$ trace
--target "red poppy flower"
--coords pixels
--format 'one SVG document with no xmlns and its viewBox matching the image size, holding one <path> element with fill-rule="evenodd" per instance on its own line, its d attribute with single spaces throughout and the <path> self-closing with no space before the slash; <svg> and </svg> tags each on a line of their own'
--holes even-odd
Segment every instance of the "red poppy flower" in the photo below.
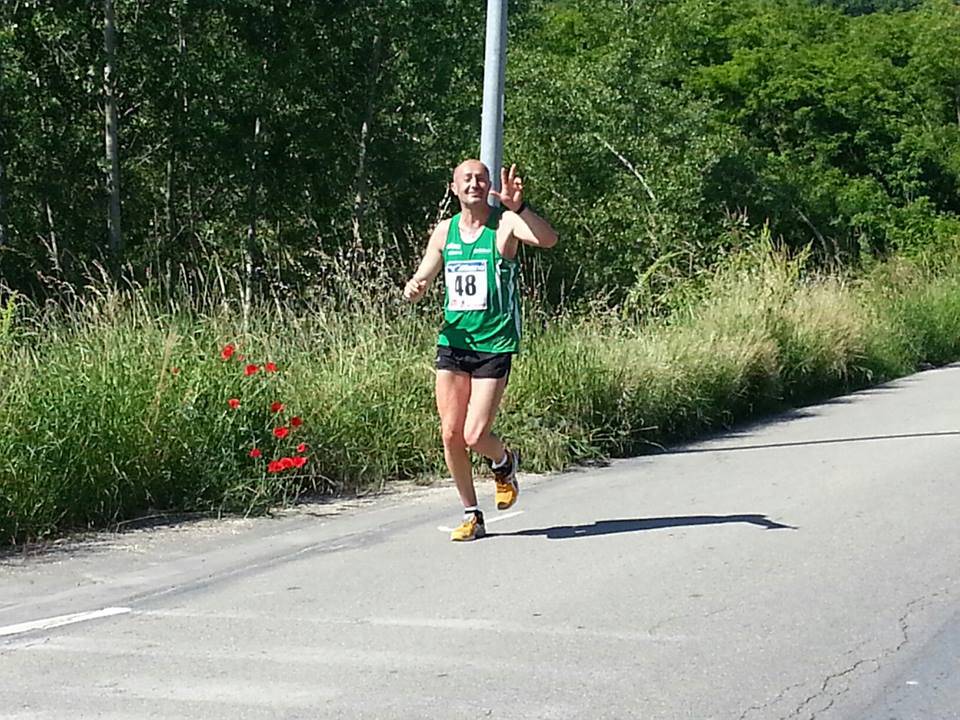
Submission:
<svg viewBox="0 0 960 720">
<path fill-rule="evenodd" d="M 239 408 L 240 404 L 240 400 L 236 398 L 232 398 L 228 400 L 228 404 L 230 408 L 235 410 Z"/>
<path fill-rule="evenodd" d="M 294 467 L 295 465 L 294 459 L 290 457 L 283 457 L 279 461 L 283 469 L 288 469 Z"/>
<path fill-rule="evenodd" d="M 277 368 L 276 364 L 272 362 L 267 362 L 264 366 L 264 370 L 269 373 L 276 372 Z"/>
<path fill-rule="evenodd" d="M 234 354 L 236 349 L 233 344 L 228 344 L 221 350 L 221 358 L 226 361 L 232 358 Z"/>
<path fill-rule="evenodd" d="M 302 468 L 307 462 L 307 458 L 300 456 L 296 456 L 291 459 L 294 467 L 298 468 Z"/>
<path fill-rule="evenodd" d="M 291 418 L 290 423 L 293 427 L 298 427 L 302 425 L 303 423 L 302 419 L 298 416 L 295 416 Z"/>
<path fill-rule="evenodd" d="M 178 375 L 180 371 L 181 370 L 177 367 L 172 367 L 170 371 L 172 375 Z"/>
<path fill-rule="evenodd" d="M 270 473 L 275 473 L 280 472 L 283 468 L 279 461 L 272 461 L 268 464 L 267 471 Z"/>
<path fill-rule="evenodd" d="M 275 402 L 270 405 L 271 412 L 276 413 L 281 412 L 284 408 L 284 404 L 279 402 Z"/>
<path fill-rule="evenodd" d="M 258 370 L 258 366 L 254 364 L 249 364 L 245 366 L 244 372 L 245 376 L 251 376 L 255 374 Z"/>
<path fill-rule="evenodd" d="M 261 458 L 262 454 L 261 450 L 257 448 L 252 448 L 249 453 L 249 457 L 256 459 Z"/>
<path fill-rule="evenodd" d="M 302 443 L 298 445 L 296 449 L 298 453 L 305 453 L 308 447 L 306 443 Z"/>
<path fill-rule="evenodd" d="M 273 435 L 279 439 L 284 439 L 289 433 L 289 428 L 285 427 L 278 427 L 273 430 Z"/>
</svg>

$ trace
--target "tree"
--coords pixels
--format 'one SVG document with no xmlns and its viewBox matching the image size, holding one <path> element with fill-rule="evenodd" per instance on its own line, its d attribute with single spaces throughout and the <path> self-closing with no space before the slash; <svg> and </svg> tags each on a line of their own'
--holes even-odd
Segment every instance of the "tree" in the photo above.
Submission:
<svg viewBox="0 0 960 720">
<path fill-rule="evenodd" d="M 833 7 L 840 10 L 848 15 L 856 16 L 878 12 L 890 12 L 912 10 L 920 6 L 924 0 L 813 0 L 814 4 Z"/>
<path fill-rule="evenodd" d="M 119 145 L 117 137 L 117 108 L 115 94 L 116 72 L 116 38 L 114 0 L 104 0 L 104 49 L 103 80 L 105 153 L 107 166 L 106 184 L 109 201 L 108 226 L 110 249 L 115 261 L 120 258 L 122 247 L 122 238 L 120 222 L 120 176 Z"/>
<path fill-rule="evenodd" d="M 675 275 L 710 260 L 720 248 L 715 240 L 722 206 L 706 207 L 704 180 L 722 157 L 720 150 L 731 141 L 725 129 L 712 122 L 710 107 L 679 86 L 678 77 L 682 64 L 665 42 L 680 21 L 665 16 L 666 3 L 631 4 L 569 0 L 543 3 L 541 11 L 529 17 L 514 37 L 508 70 L 506 154 L 521 158 L 531 184 L 531 200 L 546 210 L 565 239 L 549 262 L 550 277 L 569 294 L 591 294 L 604 287 L 616 302 L 635 294 L 659 294 Z"/>
</svg>

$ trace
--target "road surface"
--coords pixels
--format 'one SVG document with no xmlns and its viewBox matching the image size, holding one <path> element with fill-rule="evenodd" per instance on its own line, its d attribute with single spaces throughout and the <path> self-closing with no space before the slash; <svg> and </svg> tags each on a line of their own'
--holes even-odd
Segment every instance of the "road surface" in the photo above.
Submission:
<svg viewBox="0 0 960 720">
<path fill-rule="evenodd" d="M 492 510 L 492 482 L 482 486 L 490 537 L 471 544 L 449 543 L 446 529 L 459 521 L 455 492 L 449 485 L 361 502 L 311 506 L 272 519 L 208 521 L 63 544 L 36 556 L 7 555 L 0 563 L 0 718 L 266 718 L 723 719 L 950 720 L 960 718 L 960 471 L 960 366 L 950 366 L 791 413 L 660 454 L 552 476 L 523 478 L 520 503 L 505 514 Z"/>
</svg>

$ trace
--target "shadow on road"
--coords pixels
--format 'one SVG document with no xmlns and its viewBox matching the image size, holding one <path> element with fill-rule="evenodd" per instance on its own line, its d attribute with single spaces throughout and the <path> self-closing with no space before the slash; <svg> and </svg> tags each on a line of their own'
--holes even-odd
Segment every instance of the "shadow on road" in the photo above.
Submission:
<svg viewBox="0 0 960 720">
<path fill-rule="evenodd" d="M 764 449 L 833 444 L 920 438 L 929 437 L 954 436 L 960 435 L 960 431 L 938 431 L 932 432 L 895 434 L 841 438 L 833 438 L 814 440 L 792 441 L 777 443 L 735 445 L 718 447 L 685 447 L 665 450 L 656 455 L 711 453 Z"/>
<path fill-rule="evenodd" d="M 721 516 L 709 515 L 605 520 L 597 521 L 589 525 L 571 525 L 536 528 L 503 533 L 487 532 L 488 537 L 505 536 L 544 536 L 550 539 L 561 539 L 651 530 L 675 527 L 736 523 L 744 523 L 756 525 L 769 530 L 798 528 L 776 522 L 763 515 L 751 514 Z"/>
</svg>

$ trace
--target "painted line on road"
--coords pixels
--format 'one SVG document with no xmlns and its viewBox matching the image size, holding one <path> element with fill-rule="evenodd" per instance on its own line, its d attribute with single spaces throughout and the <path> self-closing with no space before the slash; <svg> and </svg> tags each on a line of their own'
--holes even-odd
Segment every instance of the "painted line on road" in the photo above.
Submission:
<svg viewBox="0 0 960 720">
<path fill-rule="evenodd" d="M 100 610 L 64 615 L 0 627 L 0 637 L 14 635 L 37 630 L 46 630 L 86 621 L 130 613 L 132 608 L 118 607 L 109 607 Z"/>
<path fill-rule="evenodd" d="M 489 519 L 485 519 L 485 524 L 488 525 L 500 521 L 512 518 L 520 515 L 524 513 L 524 510 L 518 510 L 513 512 L 501 515 L 498 515 Z M 453 532 L 454 528 L 443 526 L 438 526 L 438 530 L 442 532 Z"/>
</svg>

